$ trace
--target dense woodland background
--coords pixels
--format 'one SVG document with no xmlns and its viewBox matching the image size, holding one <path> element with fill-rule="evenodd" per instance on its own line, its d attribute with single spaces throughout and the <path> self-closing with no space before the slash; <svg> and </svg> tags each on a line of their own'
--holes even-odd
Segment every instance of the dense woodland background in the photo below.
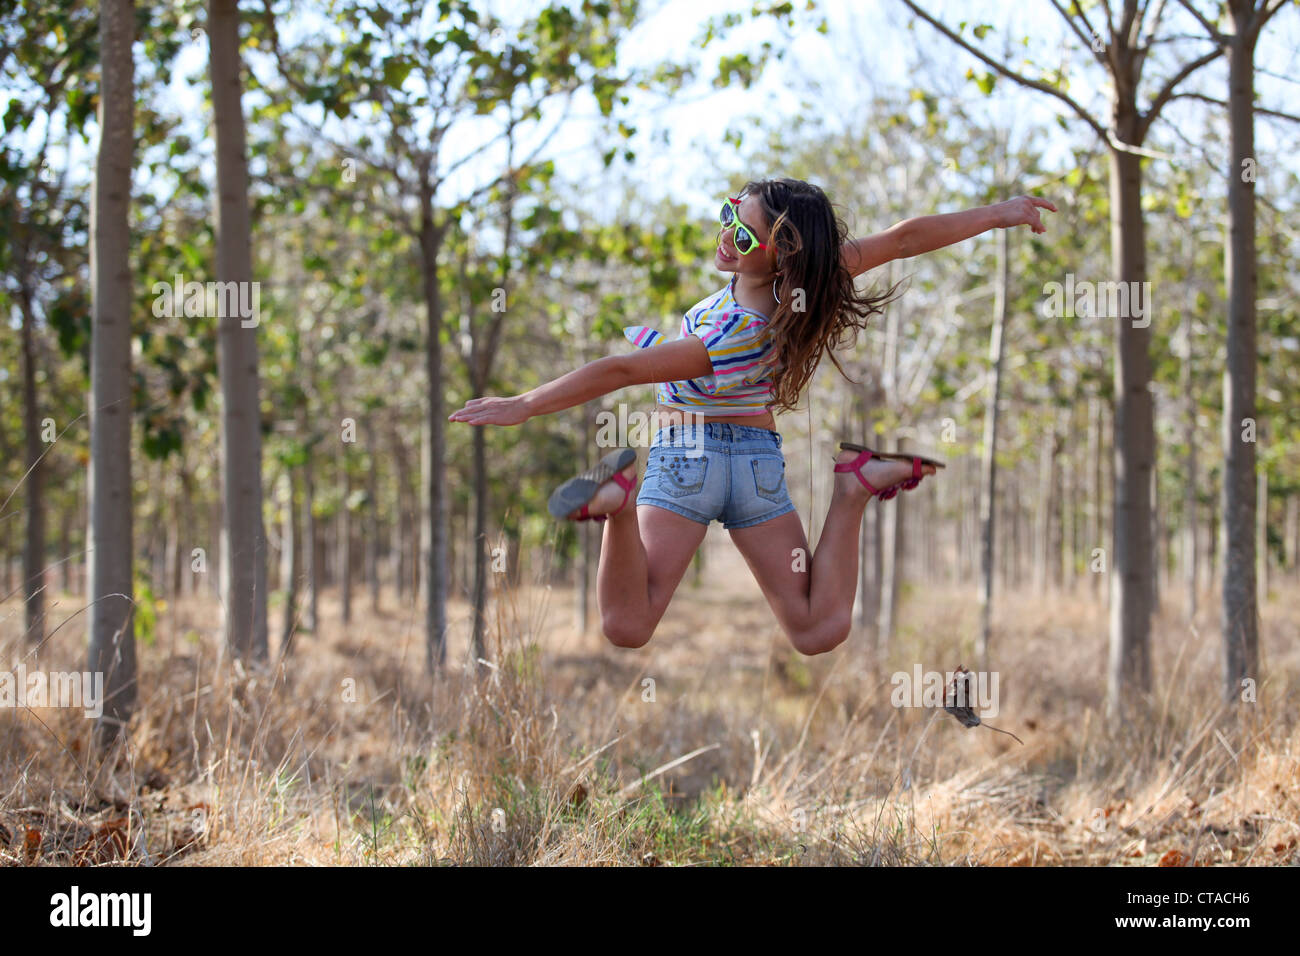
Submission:
<svg viewBox="0 0 1300 956">
<path fill-rule="evenodd" d="M 1259 741 L 1286 741 L 1300 577 L 1299 116 L 1295 115 L 1300 4 L 1278 0 L 1040 4 L 1062 35 L 1051 41 L 946 3 L 882 3 L 890 27 L 909 39 L 910 83 L 891 86 L 872 77 L 870 18 L 814 4 L 764 3 L 717 16 L 648 65 L 626 43 L 653 10 L 631 0 L 526 5 L 109 1 L 1 6 L 0 387 L 0 649 L 16 663 L 108 672 L 110 701 L 83 753 L 118 754 L 101 768 L 60 766 L 57 743 L 86 737 L 84 722 L 8 725 L 11 759 L 39 767 L 10 808 L 71 786 L 93 793 L 76 825 L 0 819 L 0 849 L 35 828 L 40 854 L 113 852 L 116 831 L 153 833 L 132 792 L 214 782 L 167 721 L 226 720 L 225 762 L 270 756 L 275 784 L 335 731 L 287 711 L 274 741 L 259 720 L 295 679 L 337 698 L 329 654 L 366 668 L 377 699 L 395 692 L 407 722 L 374 753 L 403 754 L 388 783 L 436 778 L 446 785 L 444 846 L 424 828 L 410 839 L 424 859 L 565 862 L 547 827 L 588 799 L 627 799 L 638 776 L 705 743 L 682 711 L 656 747 L 579 758 L 604 746 L 594 713 L 618 713 L 645 672 L 600 644 L 593 598 L 600 529 L 554 522 L 544 508 L 551 487 L 593 456 L 598 413 L 650 409 L 649 386 L 512 428 L 473 429 L 445 421 L 470 396 L 517 393 L 625 346 L 623 324 L 675 325 L 684 309 L 724 282 L 713 270 L 714 211 L 649 173 L 657 153 L 697 151 L 694 188 L 721 197 L 751 178 L 791 175 L 823 186 L 857 236 L 905 219 L 1035 193 L 1058 204 L 1045 235 L 999 231 L 867 274 L 864 281 L 908 286 L 871 333 L 839 357 L 852 383 L 825 362 L 800 411 L 779 418 L 793 497 L 814 541 L 829 497 L 834 443 L 851 438 L 937 452 L 949 469 L 865 516 L 857 633 L 835 662 L 793 660 L 756 589 L 717 606 L 687 581 L 661 631 L 693 635 L 702 658 L 681 668 L 725 676 L 743 645 L 712 630 L 742 620 L 762 645 L 760 698 L 779 676 L 790 706 L 768 714 L 784 774 L 840 765 L 781 721 L 811 722 L 831 680 L 954 666 L 1086 668 L 1056 716 L 1074 722 L 1039 753 L 1049 775 L 1078 760 L 1081 821 L 1142 782 L 1167 801 L 1175 783 L 1206 800 Z M 257 327 L 203 314 L 159 316 L 157 287 L 176 277 L 260 284 Z M 1149 326 L 1126 314 L 1050 315 L 1050 283 L 1150 282 Z M 655 117 L 703 90 L 734 90 L 735 114 L 711 143 L 673 142 Z M 759 790 L 767 753 L 730 719 L 693 792 L 733 776 Z M 951 860 L 935 843 L 877 834 L 861 846 L 829 836 L 824 860 Z M 492 812 L 534 751 L 556 765 L 519 785 L 537 797 L 500 845 Z M 440 766 L 421 740 L 470 721 L 474 757 Z M 713 531 L 697 558 L 694 582 L 747 574 Z M 791 117 L 766 114 L 754 91 L 776 70 L 807 105 Z M 164 838 L 185 853 L 237 824 L 204 795 L 202 829 Z M 834 71 L 811 75 L 788 52 L 813 33 L 837 51 Z M 899 739 L 881 780 L 910 780 L 925 733 Z M 1006 833 L 961 850 L 984 863 L 1005 860 Z M 1104 851 L 1056 855 L 1084 863 L 1133 856 L 1127 836 Z M 602 831 L 612 861 L 658 852 Z M 1026 770 L 994 794 L 1033 810 Z M 531 738 L 550 702 L 569 701 L 565 722 Z M 951 787 L 956 766 L 938 751 L 925 779 Z M 669 813 L 674 832 L 671 857 L 701 835 Z M 1234 759 L 1226 770 L 1204 755 L 1220 732 Z M 1089 752 L 1103 713 L 1116 753 Z M 485 788 L 472 801 L 448 781 L 468 773 Z M 834 722 L 815 731 L 831 750 L 849 747 Z M 363 813 L 337 781 L 322 800 Z M 1161 746 L 1189 761 L 1162 778 Z M 180 77 L 176 65 L 197 49 L 205 69 Z M 200 137 L 177 86 L 201 104 Z M 187 710 L 158 708 L 188 686 Z M 597 118 L 575 136 L 570 109 Z M 1239 845 L 1271 848 L 1258 826 Z M 1294 783 L 1294 760 L 1268 779 Z"/>
</svg>

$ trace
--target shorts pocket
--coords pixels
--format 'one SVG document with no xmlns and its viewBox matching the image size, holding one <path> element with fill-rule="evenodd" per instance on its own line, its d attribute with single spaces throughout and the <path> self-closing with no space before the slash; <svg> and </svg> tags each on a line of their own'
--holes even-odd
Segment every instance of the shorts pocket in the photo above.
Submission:
<svg viewBox="0 0 1300 956">
<path fill-rule="evenodd" d="M 754 480 L 756 495 L 773 502 L 782 502 L 789 496 L 785 484 L 785 461 L 783 457 L 764 456 L 752 459 L 751 464 Z"/>
<path fill-rule="evenodd" d="M 709 461 L 706 455 L 695 456 L 664 454 L 658 458 L 658 488 L 666 494 L 673 497 L 682 497 L 700 492 L 704 485 Z"/>
</svg>

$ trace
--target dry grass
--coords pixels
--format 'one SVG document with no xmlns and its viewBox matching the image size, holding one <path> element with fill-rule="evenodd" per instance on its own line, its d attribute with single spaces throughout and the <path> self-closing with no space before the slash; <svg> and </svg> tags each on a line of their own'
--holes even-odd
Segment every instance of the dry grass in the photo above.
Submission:
<svg viewBox="0 0 1300 956">
<path fill-rule="evenodd" d="M 1088 596 L 1005 595 L 999 606 L 995 668 L 1001 673 L 999 726 L 1017 732 L 1026 746 L 931 710 L 891 707 L 889 674 L 975 665 L 971 645 L 976 611 L 971 590 L 916 589 L 907 597 L 894 649 L 878 663 L 852 642 L 829 655 L 807 660 L 790 650 L 741 561 L 715 527 L 709 534 L 710 582 L 731 582 L 720 591 L 683 586 L 649 647 L 623 651 L 572 628 L 571 593 L 557 589 L 501 586 L 491 627 L 489 668 L 463 669 L 466 608 L 455 605 L 448 673 L 432 683 L 423 673 L 422 613 L 386 597 L 388 612 L 371 615 L 363 594 L 347 629 L 327 594 L 321 635 L 300 634 L 288 665 L 246 673 L 222 654 L 212 599 L 186 599 L 160 613 L 157 641 L 141 648 L 141 697 L 127 747 L 108 764 L 86 765 L 92 722 L 70 710 L 0 711 L 0 854 L 10 863 L 296 864 L 309 865 L 490 864 L 1103 865 L 1295 863 L 1300 824 L 1300 734 L 1286 700 L 1300 670 L 1300 588 L 1280 589 L 1262 615 L 1265 674 L 1257 703 L 1230 715 L 1217 706 L 1219 657 L 1212 613 L 1190 629 L 1176 606 L 1158 617 L 1154 641 L 1157 692 L 1143 718 L 1109 729 L 1097 709 L 1104 695 L 1106 611 Z M 81 670 L 85 626 L 79 602 L 64 595 L 50 613 L 55 624 L 70 617 L 27 668 Z M 24 659 L 20 605 L 13 599 L 0 606 L 0 667 Z"/>
</svg>

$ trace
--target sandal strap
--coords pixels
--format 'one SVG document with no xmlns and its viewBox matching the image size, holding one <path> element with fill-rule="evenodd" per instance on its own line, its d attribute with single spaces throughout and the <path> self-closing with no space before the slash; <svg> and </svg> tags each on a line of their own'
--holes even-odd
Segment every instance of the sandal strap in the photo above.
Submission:
<svg viewBox="0 0 1300 956">
<path fill-rule="evenodd" d="M 620 505 L 609 513 L 598 515 L 589 514 L 589 503 L 583 505 L 577 516 L 574 520 L 579 521 L 589 520 L 599 522 L 604 522 L 610 517 L 622 511 L 626 506 L 632 491 L 636 488 L 637 480 L 626 478 L 621 471 L 612 475 L 612 480 L 625 490 L 624 498 Z"/>
<path fill-rule="evenodd" d="M 883 501 L 892 499 L 901 491 L 915 489 L 923 477 L 924 459 L 912 456 L 912 476 L 882 489 L 877 489 L 867 482 L 859 469 L 873 457 L 892 460 L 901 456 L 876 455 L 870 450 L 865 449 L 851 462 L 835 463 L 833 471 L 837 473 L 852 472 L 873 497 Z"/>
<path fill-rule="evenodd" d="M 861 466 L 873 457 L 873 453 L 869 450 L 864 450 L 851 462 L 838 463 L 834 465 L 833 471 L 839 473 L 852 472 L 862 485 L 874 496 L 880 494 L 879 490 L 875 488 L 865 479 L 860 470 Z"/>
</svg>

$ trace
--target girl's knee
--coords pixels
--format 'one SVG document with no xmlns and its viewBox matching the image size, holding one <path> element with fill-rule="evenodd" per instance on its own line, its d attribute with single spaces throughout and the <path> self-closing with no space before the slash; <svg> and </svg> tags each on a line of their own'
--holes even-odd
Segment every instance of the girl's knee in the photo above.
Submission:
<svg viewBox="0 0 1300 956">
<path fill-rule="evenodd" d="M 851 630 L 851 614 L 837 614 L 807 628 L 789 632 L 790 641 L 798 652 L 807 656 L 813 656 L 831 651 L 846 640 Z"/>
<path fill-rule="evenodd" d="M 640 626 L 637 622 L 624 619 L 602 619 L 602 633 L 609 642 L 615 646 L 626 648 L 638 648 L 644 646 L 651 638 L 653 631 Z"/>
</svg>

